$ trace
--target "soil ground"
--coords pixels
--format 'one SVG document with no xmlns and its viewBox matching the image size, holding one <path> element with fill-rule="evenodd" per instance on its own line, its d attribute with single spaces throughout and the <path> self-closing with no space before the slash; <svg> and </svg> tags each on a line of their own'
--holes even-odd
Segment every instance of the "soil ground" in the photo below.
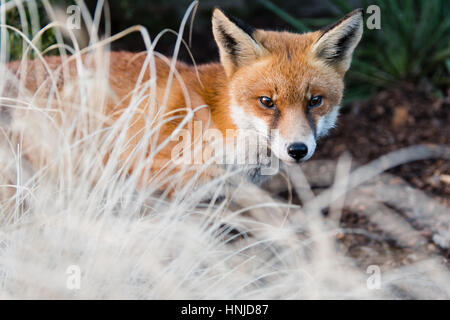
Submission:
<svg viewBox="0 0 450 320">
<path fill-rule="evenodd" d="M 412 145 L 425 143 L 450 145 L 450 91 L 446 99 L 433 99 L 410 84 L 405 84 L 395 88 L 381 92 L 368 101 L 356 103 L 351 107 L 343 109 L 337 128 L 333 129 L 329 136 L 319 144 L 314 159 L 337 159 L 343 152 L 347 151 L 357 163 L 364 164 L 392 151 Z M 415 187 L 420 189 L 444 203 L 450 206 L 450 182 L 448 178 L 450 174 L 450 161 L 440 160 L 411 162 L 388 171 L 399 176 Z"/>
<path fill-rule="evenodd" d="M 433 99 L 410 84 L 403 85 L 381 92 L 368 101 L 355 104 L 351 107 L 343 110 L 337 127 L 318 146 L 314 159 L 337 159 L 346 150 L 357 163 L 364 164 L 394 150 L 413 145 L 426 143 L 450 145 L 450 89 L 445 99 Z M 341 227 L 364 230 L 378 238 L 360 234 L 343 234 L 338 238 L 348 254 L 364 265 L 379 263 L 386 267 L 407 264 L 435 253 L 443 259 L 444 264 L 450 265 L 450 249 L 440 248 L 431 242 L 432 232 L 412 224 L 415 229 L 428 236 L 429 242 L 421 247 L 400 247 L 383 234 L 382 227 L 372 224 L 366 216 L 344 209 L 341 220 Z M 392 169 L 389 173 L 396 175 L 446 206 L 450 206 L 450 160 L 428 160 L 412 162 Z"/>
</svg>

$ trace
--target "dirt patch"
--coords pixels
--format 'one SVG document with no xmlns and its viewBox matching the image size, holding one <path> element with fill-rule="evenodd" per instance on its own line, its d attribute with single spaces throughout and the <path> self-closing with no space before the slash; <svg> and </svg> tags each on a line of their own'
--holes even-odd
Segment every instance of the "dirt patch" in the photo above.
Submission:
<svg viewBox="0 0 450 320">
<path fill-rule="evenodd" d="M 446 99 L 434 99 L 408 83 L 392 89 L 381 92 L 367 102 L 356 103 L 350 108 L 344 109 L 339 120 L 337 128 L 333 130 L 328 137 L 319 143 L 314 159 L 336 159 L 345 151 L 349 152 L 356 162 L 363 164 L 375 159 L 389 152 L 405 147 L 417 144 L 428 143 L 450 145 L 450 89 Z M 413 162 L 394 168 L 390 172 L 403 178 L 413 186 L 424 191 L 446 205 L 450 205 L 450 161 L 439 160 Z"/>
<path fill-rule="evenodd" d="M 413 145 L 426 143 L 450 145 L 450 89 L 445 99 L 435 99 L 411 85 L 404 84 L 395 88 L 381 92 L 367 102 L 354 104 L 351 108 L 344 109 L 336 128 L 318 146 L 314 159 L 338 159 L 343 152 L 348 151 L 356 163 L 364 164 L 394 150 Z M 408 264 L 420 260 L 424 257 L 436 254 L 441 257 L 444 264 L 450 266 L 450 249 L 437 246 L 433 239 L 433 232 L 420 224 L 420 220 L 407 222 L 428 241 L 420 245 L 414 244 L 402 246 L 383 231 L 383 227 L 369 222 L 366 216 L 352 210 L 345 209 L 342 214 L 340 225 L 345 230 L 357 230 L 357 232 L 347 232 L 338 236 L 338 242 L 347 253 L 363 266 L 373 263 L 383 265 L 384 268 Z M 399 177 L 444 205 L 450 206 L 450 160 L 430 160 L 413 162 L 391 169 L 389 173 Z M 397 214 L 406 220 L 402 212 Z"/>
</svg>

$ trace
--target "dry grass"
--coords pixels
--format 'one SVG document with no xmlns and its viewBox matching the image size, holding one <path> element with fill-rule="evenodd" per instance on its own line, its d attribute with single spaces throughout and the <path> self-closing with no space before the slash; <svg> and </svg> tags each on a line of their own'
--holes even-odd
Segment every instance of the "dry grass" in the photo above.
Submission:
<svg viewBox="0 0 450 320">
<path fill-rule="evenodd" d="M 366 273 L 365 261 L 349 257 L 337 243 L 337 235 L 358 232 L 377 237 L 366 230 L 345 230 L 339 223 L 342 211 L 354 197 L 362 198 L 368 208 L 363 213 L 400 244 L 430 242 L 398 214 L 387 209 L 380 185 L 385 169 L 410 161 L 431 158 L 449 158 L 449 148 L 420 146 L 398 151 L 362 167 L 352 168 L 350 159 L 345 156 L 322 172 L 312 162 L 301 168 L 291 168 L 264 189 L 244 183 L 222 202 L 202 201 L 207 195 L 219 194 L 226 176 L 215 180 L 205 187 L 193 189 L 194 181 L 185 185 L 176 177 L 162 171 L 147 188 L 137 188 L 137 182 L 150 166 L 159 146 L 153 144 L 162 117 L 149 117 L 142 149 L 149 144 L 154 152 L 147 158 L 142 158 L 140 168 L 125 178 L 128 164 L 119 162 L 118 156 L 127 146 L 126 129 L 140 100 L 146 96 L 155 82 L 137 84 L 129 109 L 114 125 L 105 129 L 101 114 L 102 104 L 109 93 L 106 82 L 108 46 L 111 42 L 132 32 L 140 32 L 147 47 L 148 67 L 154 73 L 155 39 L 150 39 L 145 29 L 135 27 L 102 40 L 96 36 L 101 4 L 96 19 L 87 22 L 90 46 L 82 50 L 73 42 L 63 43 L 63 34 L 72 34 L 61 23 L 54 21 L 60 48 L 66 48 L 79 63 L 78 78 L 70 78 L 72 103 L 61 112 L 66 96 L 60 96 L 52 89 L 55 79 L 49 75 L 42 84 L 46 99 L 23 89 L 19 80 L 1 66 L 2 115 L 13 115 L 13 121 L 2 121 L 0 144 L 0 193 L 2 197 L 0 219 L 0 298 L 66 298 L 211 299 L 418 298 L 450 298 L 450 273 L 438 254 L 425 254 L 416 261 L 387 268 L 381 263 L 381 285 L 379 289 L 370 289 L 371 274 Z M 440 225 L 433 228 L 435 244 L 444 248 L 449 239 L 449 210 L 416 190 L 412 192 L 406 184 L 390 188 L 390 206 L 412 210 L 418 220 L 433 226 L 438 219 Z M 170 200 L 156 190 L 167 178 L 178 186 L 177 196 Z M 70 265 L 81 269 L 81 288 L 70 290 Z M 80 54 L 89 51 L 99 63 L 89 73 L 79 58 Z M 175 58 L 182 43 L 181 37 L 194 5 L 190 5 L 182 22 L 174 53 Z M 301 207 L 277 195 L 286 190 L 302 201 Z M 43 163 L 37 171 L 26 161 L 31 154 Z M 312 192 L 310 183 L 325 187 L 319 192 Z M 112 155 L 106 165 L 101 161 L 106 153 Z M 51 6 L 46 6 L 50 17 L 56 17 Z M 23 144 L 24 137 L 32 137 L 31 144 Z M 32 51 L 33 43 L 38 39 L 27 39 Z M 328 208 L 329 214 L 326 218 L 320 213 Z M 7 54 L 2 45 L 2 56 L 5 62 Z M 50 151 L 51 159 L 43 156 Z"/>
</svg>

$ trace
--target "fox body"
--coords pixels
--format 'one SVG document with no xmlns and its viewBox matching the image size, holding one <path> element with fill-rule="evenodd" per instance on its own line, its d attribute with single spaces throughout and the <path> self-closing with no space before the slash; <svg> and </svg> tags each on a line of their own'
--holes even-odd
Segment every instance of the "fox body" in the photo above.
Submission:
<svg viewBox="0 0 450 320">
<path fill-rule="evenodd" d="M 166 140 L 180 124 L 187 111 L 199 106 L 206 107 L 195 109 L 193 119 L 200 121 L 205 127 L 213 128 L 225 136 L 227 130 L 248 131 L 260 137 L 257 143 L 266 145 L 277 158 L 288 164 L 293 164 L 310 159 L 316 148 L 316 141 L 335 125 L 344 88 L 343 78 L 350 65 L 352 54 L 361 37 L 363 29 L 362 10 L 355 10 L 333 25 L 319 31 L 301 34 L 253 29 L 215 9 L 212 20 L 213 32 L 220 52 L 220 63 L 203 64 L 197 67 L 176 61 L 176 73 L 167 92 L 168 80 L 171 72 L 170 61 L 164 57 L 155 57 L 156 75 L 156 106 L 165 105 L 164 113 L 173 113 L 181 116 L 165 123 L 161 128 L 158 141 Z M 126 111 L 139 78 L 143 76 L 142 83 L 150 81 L 152 76 L 149 71 L 141 72 L 146 58 L 145 54 L 122 52 L 111 52 L 109 58 L 109 85 L 114 97 L 107 100 L 103 112 L 112 123 Z M 145 98 L 129 126 L 130 147 L 120 156 L 127 160 L 142 137 L 141 131 L 146 124 L 143 114 L 150 113 L 148 98 Z M 44 98 L 47 91 L 41 89 L 42 75 L 49 72 L 39 60 L 28 62 L 25 86 L 31 93 L 40 90 Z M 152 168 L 155 172 L 171 160 L 177 141 L 171 141 L 154 156 L 157 160 Z M 58 57 L 47 57 L 46 62 L 51 71 L 57 70 L 63 61 Z M 9 63 L 9 69 L 18 75 L 20 69 L 20 62 Z M 65 84 L 60 76 L 56 89 L 64 93 Z M 69 65 L 70 72 L 76 74 L 76 64 L 73 60 Z M 257 176 L 258 170 L 252 170 L 252 175 Z M 187 100 L 185 92 L 190 96 Z"/>
</svg>

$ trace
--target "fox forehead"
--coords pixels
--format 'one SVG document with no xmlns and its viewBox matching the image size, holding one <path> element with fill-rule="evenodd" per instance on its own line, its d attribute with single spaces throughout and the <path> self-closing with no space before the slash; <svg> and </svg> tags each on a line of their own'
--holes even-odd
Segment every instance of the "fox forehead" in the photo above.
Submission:
<svg viewBox="0 0 450 320">
<path fill-rule="evenodd" d="M 238 102 L 244 103 L 249 99 L 255 100 L 262 96 L 267 96 L 273 99 L 277 104 L 280 109 L 293 106 L 297 107 L 301 106 L 306 107 L 306 103 L 312 96 L 319 95 L 323 96 L 328 104 L 333 105 L 338 105 L 341 99 L 344 86 L 342 77 L 331 68 L 327 68 L 306 57 L 299 59 L 293 56 L 289 57 L 283 52 L 271 52 L 271 53 L 246 66 L 241 67 L 233 76 L 231 84 L 231 91 Z M 327 112 L 326 108 L 322 108 L 318 113 Z M 307 52 L 303 54 L 307 57 Z"/>
</svg>

